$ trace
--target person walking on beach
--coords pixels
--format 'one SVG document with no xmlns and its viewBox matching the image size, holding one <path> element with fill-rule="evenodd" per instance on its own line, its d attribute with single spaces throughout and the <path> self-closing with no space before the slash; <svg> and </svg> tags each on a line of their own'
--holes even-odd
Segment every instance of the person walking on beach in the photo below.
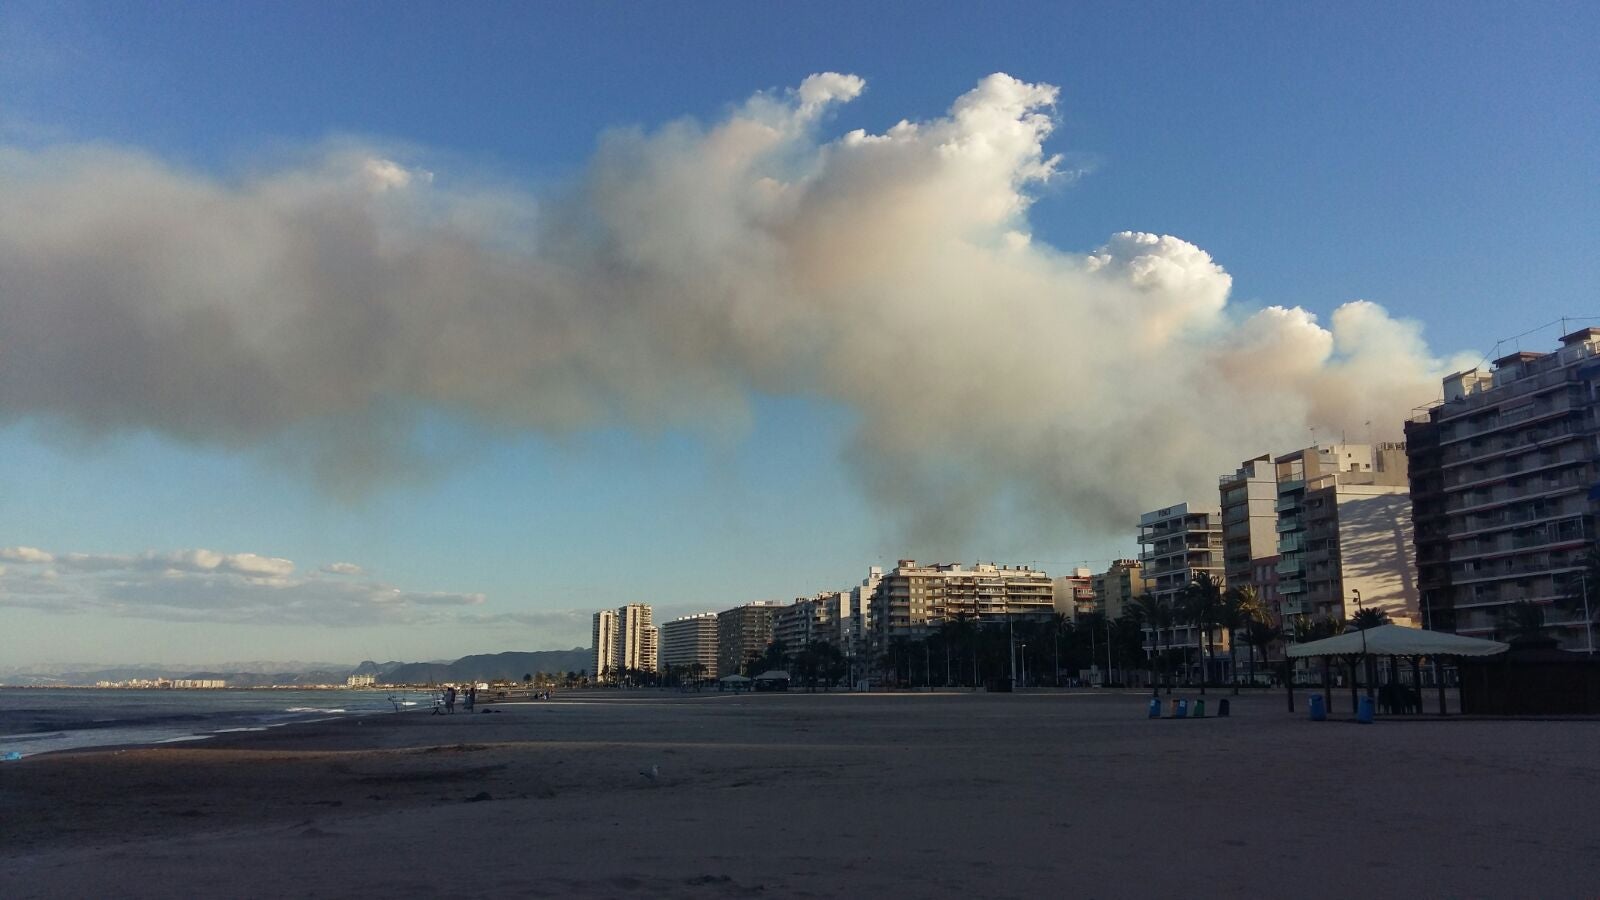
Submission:
<svg viewBox="0 0 1600 900">
<path fill-rule="evenodd" d="M 465 695 L 464 708 L 466 712 L 474 711 L 477 689 L 476 684 L 467 690 Z"/>
<path fill-rule="evenodd" d="M 445 706 L 447 712 L 453 714 L 456 700 L 456 689 L 452 686 L 446 688 L 445 695 Z"/>
</svg>

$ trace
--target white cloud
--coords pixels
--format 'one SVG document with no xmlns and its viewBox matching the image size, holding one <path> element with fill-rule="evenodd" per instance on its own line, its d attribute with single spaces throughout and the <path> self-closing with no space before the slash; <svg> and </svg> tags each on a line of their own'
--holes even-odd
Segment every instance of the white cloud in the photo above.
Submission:
<svg viewBox="0 0 1600 900">
<path fill-rule="evenodd" d="M 365 574 L 365 570 L 360 566 L 356 564 L 348 562 L 336 562 L 323 566 L 320 571 L 331 574 L 357 576 Z"/>
<path fill-rule="evenodd" d="M 54 558 L 53 554 L 31 547 L 21 546 L 0 549 L 0 559 L 21 563 L 51 563 Z"/>
<path fill-rule="evenodd" d="M 1126 535 L 1140 511 L 1205 492 L 1242 458 L 1303 443 L 1308 426 L 1393 439 L 1409 409 L 1434 397 L 1448 364 L 1432 356 L 1415 326 L 1361 300 L 1338 309 L 1325 327 L 1303 309 L 1239 310 L 1229 302 L 1232 277 L 1202 249 L 1175 236 L 1123 231 L 1085 254 L 1024 238 L 1037 190 L 1062 177 L 1059 155 L 1046 152 L 1060 90 L 995 73 L 955 100 L 944 115 L 830 139 L 820 132 L 823 111 L 864 91 L 860 77 L 822 72 L 788 92 L 760 94 L 711 125 L 679 121 L 652 132 L 625 129 L 605 136 L 585 175 L 544 206 L 509 192 L 466 192 L 379 151 L 344 145 L 309 164 L 227 181 L 133 151 L 102 146 L 0 151 L 0 318 L 8 323 L 8 351 L 0 357 L 0 415 L 65 423 L 76 432 L 151 431 L 219 447 L 274 447 L 340 490 L 422 462 L 411 433 L 416 409 L 441 409 L 492 425 L 558 434 L 594 426 L 691 427 L 726 436 L 747 426 L 749 397 L 765 392 L 810 395 L 854 410 L 861 425 L 846 458 L 877 508 L 930 549 L 991 509 L 997 495 L 1033 513 L 1028 528 Z M 281 560 L 192 558 L 158 561 L 172 569 L 290 577 Z M 116 560 L 86 557 L 62 564 L 83 571 Z"/>
<path fill-rule="evenodd" d="M 4 550 L 4 559 L 26 556 L 29 568 L 7 573 L 0 569 L 5 578 L 0 605 L 63 613 L 83 613 L 174 621 L 250 624 L 293 624 L 335 626 L 448 622 L 458 609 L 481 607 L 486 601 L 484 594 L 412 591 L 373 581 L 353 581 L 346 577 L 324 577 L 324 572 L 296 578 L 291 560 L 250 553 L 225 554 L 203 549 L 121 555 L 70 553 L 54 554 L 31 548 L 24 554 Z M 335 576 L 359 575 L 363 569 L 354 563 L 341 563 Z M 56 568 L 36 569 L 52 559 Z"/>
</svg>

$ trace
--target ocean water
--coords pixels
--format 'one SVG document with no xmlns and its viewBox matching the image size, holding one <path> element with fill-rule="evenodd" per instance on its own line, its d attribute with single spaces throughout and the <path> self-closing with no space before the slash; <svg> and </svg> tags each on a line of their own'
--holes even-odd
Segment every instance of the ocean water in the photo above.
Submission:
<svg viewBox="0 0 1600 900">
<path fill-rule="evenodd" d="M 62 750 L 115 745 L 146 745 L 198 740 L 222 733 L 266 729 L 299 722 L 347 716 L 395 713 L 397 700 L 401 710 L 430 709 L 430 695 L 419 691 L 405 692 L 377 690 L 277 690 L 26 688 L 0 688 L 0 766 L 9 754 L 31 755 Z"/>
</svg>

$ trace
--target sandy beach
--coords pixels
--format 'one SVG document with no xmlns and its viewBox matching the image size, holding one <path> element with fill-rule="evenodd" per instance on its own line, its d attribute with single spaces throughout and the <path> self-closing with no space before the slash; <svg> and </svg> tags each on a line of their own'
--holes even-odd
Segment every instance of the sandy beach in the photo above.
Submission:
<svg viewBox="0 0 1600 900">
<path fill-rule="evenodd" d="M 493 705 L 493 713 L 407 714 L 301 725 L 187 745 L 37 756 L 0 766 L 0 897 L 704 897 L 1006 897 L 1351 896 L 1593 896 L 1600 888 L 1600 838 L 1591 825 L 1600 792 L 1600 723 L 1532 721 L 1309 722 L 1285 713 L 1281 694 L 1237 697 L 1230 719 L 1150 721 L 1138 693 L 866 695 L 745 695 L 575 692 L 546 703 Z"/>
</svg>

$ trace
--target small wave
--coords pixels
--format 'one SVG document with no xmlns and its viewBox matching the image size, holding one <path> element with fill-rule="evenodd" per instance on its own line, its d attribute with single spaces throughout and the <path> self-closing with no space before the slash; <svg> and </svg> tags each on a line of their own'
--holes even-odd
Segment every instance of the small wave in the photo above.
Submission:
<svg viewBox="0 0 1600 900">
<path fill-rule="evenodd" d="M 347 711 L 342 708 L 327 708 L 305 707 L 291 707 L 284 711 L 292 713 L 344 713 Z"/>
<path fill-rule="evenodd" d="M 29 742 L 64 737 L 64 732 L 58 731 L 53 732 L 29 733 L 5 735 L 0 735 L 0 741 L 19 743 Z"/>
</svg>

